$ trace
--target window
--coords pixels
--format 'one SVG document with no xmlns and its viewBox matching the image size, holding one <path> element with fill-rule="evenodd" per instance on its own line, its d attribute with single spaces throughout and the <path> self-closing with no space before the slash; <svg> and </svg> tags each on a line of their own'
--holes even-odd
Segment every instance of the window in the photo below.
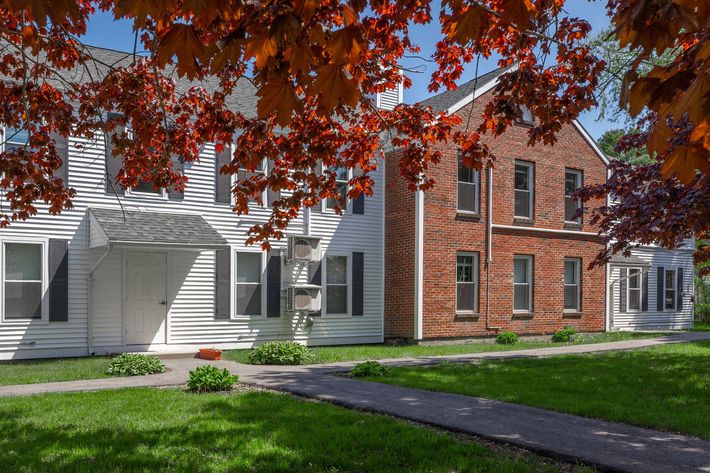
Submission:
<svg viewBox="0 0 710 473">
<path fill-rule="evenodd" d="M 577 312 L 580 310 L 581 290 L 581 259 L 577 258 L 565 258 L 564 263 L 564 311 L 573 312 Z"/>
<path fill-rule="evenodd" d="M 530 219 L 533 217 L 534 187 L 534 165 L 531 163 L 516 161 L 515 168 L 515 194 L 514 211 L 515 217 Z"/>
<path fill-rule="evenodd" d="M 676 310 L 676 270 L 672 270 L 666 269 L 664 276 L 664 302 L 663 304 L 664 310 Z"/>
<path fill-rule="evenodd" d="M 5 132 L 4 139 L 4 150 L 9 152 L 15 149 L 27 146 L 29 142 L 29 132 L 24 129 L 18 129 L 10 127 L 5 127 L 4 132 Z"/>
<path fill-rule="evenodd" d="M 42 318 L 43 274 L 43 245 L 39 243 L 15 243 L 5 242 L 4 247 L 4 271 L 3 275 L 4 311 L 5 320 L 29 320 Z"/>
<path fill-rule="evenodd" d="M 348 262 L 346 256 L 326 256 L 326 312 L 329 314 L 348 314 Z"/>
<path fill-rule="evenodd" d="M 332 167 L 328 169 L 336 175 L 335 179 L 338 198 L 330 197 L 327 198 L 325 204 L 326 209 L 333 210 L 339 205 L 342 210 L 346 210 L 347 206 L 347 195 L 350 176 L 348 168 L 340 167 Z"/>
<path fill-rule="evenodd" d="M 151 194 L 159 196 L 165 196 L 164 189 L 160 188 L 155 188 L 152 182 L 139 178 L 137 185 L 130 188 L 128 193 L 147 194 Z M 133 133 L 131 129 L 127 127 L 126 132 L 128 139 L 133 139 Z"/>
<path fill-rule="evenodd" d="M 477 290 L 478 282 L 478 253 L 458 253 L 457 257 L 456 272 L 456 312 L 478 312 Z"/>
<path fill-rule="evenodd" d="M 578 217 L 575 217 L 576 212 L 581 206 L 581 200 L 573 198 L 573 193 L 578 189 L 582 187 L 582 172 L 578 170 L 566 169 L 565 174 L 565 221 L 578 223 L 582 220 Z"/>
<path fill-rule="evenodd" d="M 254 316 L 262 314 L 262 254 L 254 252 L 236 252 L 236 315 L 245 316 Z"/>
<path fill-rule="evenodd" d="M 533 285 L 532 281 L 533 271 L 533 265 L 532 256 L 516 255 L 514 258 L 514 312 L 532 312 Z"/>
<path fill-rule="evenodd" d="M 267 160 L 263 159 L 260 163 L 258 167 L 253 171 L 240 170 L 237 174 L 235 179 L 238 181 L 247 181 L 253 176 L 260 174 L 266 174 L 266 170 Z M 256 197 L 249 197 L 249 203 L 259 203 Z M 266 202 L 265 190 L 260 197 L 262 203 Z"/>
<path fill-rule="evenodd" d="M 627 290 L 628 311 L 640 311 L 642 302 L 642 279 L 643 275 L 640 268 L 629 268 Z"/>
<path fill-rule="evenodd" d="M 479 214 L 480 210 L 479 203 L 480 190 L 480 172 L 476 170 L 464 166 L 462 160 L 461 152 L 459 150 L 458 157 L 458 183 L 457 192 L 458 196 L 457 209 L 460 211 Z"/>
<path fill-rule="evenodd" d="M 524 106 L 520 106 L 520 122 L 523 124 L 530 125 L 534 125 L 534 116 L 531 110 L 527 107 L 523 105 Z"/>
</svg>

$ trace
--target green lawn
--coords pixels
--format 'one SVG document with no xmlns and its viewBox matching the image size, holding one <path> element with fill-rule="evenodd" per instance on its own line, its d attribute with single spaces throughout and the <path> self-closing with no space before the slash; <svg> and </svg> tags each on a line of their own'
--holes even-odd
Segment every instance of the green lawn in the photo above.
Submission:
<svg viewBox="0 0 710 473">
<path fill-rule="evenodd" d="M 710 331 L 710 323 L 706 322 L 695 322 L 692 331 L 700 331 L 704 332 L 706 331 Z"/>
<path fill-rule="evenodd" d="M 370 380 L 436 391 L 443 391 L 525 404 L 564 412 L 697 435 L 710 439 L 710 341 L 699 342 L 667 345 L 630 351 L 481 362 L 477 364 L 460 364 L 446 363 L 431 367 L 415 368 L 396 367 L 384 378 Z"/>
<path fill-rule="evenodd" d="M 544 341 L 538 342 L 524 342 L 513 345 L 500 345 L 492 343 L 475 343 L 436 345 L 412 345 L 396 346 L 377 344 L 379 345 L 360 345 L 312 348 L 315 355 L 313 363 L 323 363 L 345 361 L 352 361 L 429 356 L 448 355 L 496 351 L 503 351 L 558 346 L 563 344 Z M 600 334 L 584 336 L 573 344 L 581 344 L 610 342 L 661 336 L 666 334 L 658 333 L 609 332 Z M 233 350 L 224 353 L 224 358 L 245 364 L 249 350 Z"/>
<path fill-rule="evenodd" d="M 300 401 L 284 394 L 259 392 L 225 395 L 194 395 L 175 389 L 149 389 L 145 388 L 87 393 L 58 394 L 0 399 L 0 448 L 3 471 L 23 472 L 46 471 L 89 472 L 141 471 L 230 472 L 254 471 L 265 472 L 449 472 L 453 471 L 515 473 L 559 471 L 559 466 L 538 456 L 503 447 L 492 449 L 483 445 L 386 417 L 360 413 L 321 403 Z"/>
<path fill-rule="evenodd" d="M 41 383 L 46 382 L 80 380 L 109 377 L 106 373 L 111 357 L 86 357 L 84 358 L 73 358 L 4 362 L 0 362 L 0 385 L 25 384 Z"/>
</svg>

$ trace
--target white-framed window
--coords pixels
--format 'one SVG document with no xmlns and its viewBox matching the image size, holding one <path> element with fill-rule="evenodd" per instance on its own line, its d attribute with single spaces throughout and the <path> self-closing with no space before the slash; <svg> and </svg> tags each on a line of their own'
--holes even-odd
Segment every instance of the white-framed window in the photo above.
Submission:
<svg viewBox="0 0 710 473">
<path fill-rule="evenodd" d="M 458 156 L 457 189 L 457 207 L 458 211 L 466 213 L 476 214 L 480 213 L 480 171 L 466 167 L 463 163 L 461 151 L 459 149 Z"/>
<path fill-rule="evenodd" d="M 347 196 L 349 186 L 349 182 L 352 176 L 352 169 L 341 167 L 330 167 L 329 171 L 335 174 L 336 191 L 339 197 L 338 198 L 330 197 L 324 200 L 323 204 L 326 211 L 333 211 L 339 205 L 343 212 L 347 211 L 349 204 Z"/>
<path fill-rule="evenodd" d="M 43 306 L 43 300 L 46 288 L 46 246 L 44 242 L 28 241 L 8 241 L 2 241 L 2 304 L 3 320 L 10 322 L 20 322 L 46 320 L 46 311 Z"/>
<path fill-rule="evenodd" d="M 3 127 L 3 151 L 11 151 L 15 149 L 28 146 L 29 140 L 29 132 L 24 129 L 19 129 L 5 126 L 7 127 Z"/>
<path fill-rule="evenodd" d="M 564 259 L 564 312 L 579 312 L 581 307 L 581 259 L 574 257 L 568 257 Z"/>
<path fill-rule="evenodd" d="M 677 310 L 677 271 L 674 269 L 665 269 L 664 276 L 664 289 L 663 294 L 664 296 L 663 307 L 665 311 L 673 311 Z"/>
<path fill-rule="evenodd" d="M 264 271 L 264 253 L 251 251 L 236 251 L 234 260 L 236 277 L 235 280 L 235 315 L 238 317 L 252 317 L 263 315 L 264 299 L 263 283 Z"/>
<path fill-rule="evenodd" d="M 349 312 L 349 286 L 350 282 L 349 271 L 349 257 L 340 255 L 327 255 L 325 259 L 326 297 L 326 314 L 331 315 L 347 315 Z"/>
<path fill-rule="evenodd" d="M 520 109 L 520 122 L 523 124 L 530 125 L 534 125 L 534 115 L 531 110 L 527 107 L 521 104 Z"/>
<path fill-rule="evenodd" d="M 456 311 L 459 313 L 474 313 L 478 312 L 478 295 L 479 275 L 478 266 L 479 258 L 478 253 L 474 252 L 457 252 L 456 269 Z"/>
<path fill-rule="evenodd" d="M 580 217 L 575 217 L 576 212 L 581 206 L 581 200 L 573 198 L 573 193 L 582 187 L 582 171 L 573 169 L 565 169 L 565 191 L 564 195 L 565 213 L 564 221 L 569 222 L 578 223 L 581 221 Z"/>
<path fill-rule="evenodd" d="M 139 178 L 138 184 L 136 186 L 130 187 L 126 190 L 126 193 L 131 196 L 144 197 L 156 197 L 168 200 L 168 195 L 167 190 L 163 188 L 156 189 L 153 185 L 153 183 Z M 133 133 L 130 128 L 126 128 L 126 134 L 129 139 L 133 139 Z"/>
<path fill-rule="evenodd" d="M 237 181 L 245 181 L 258 174 L 264 175 L 267 173 L 268 165 L 268 159 L 264 157 L 261 161 L 259 166 L 253 171 L 240 170 L 237 174 L 232 176 L 232 182 L 233 186 Z M 253 204 L 265 206 L 267 201 L 267 191 L 266 189 L 260 193 L 260 196 L 262 204 L 259 204 L 257 199 L 251 196 L 248 203 Z M 233 201 L 235 196 L 232 196 Z"/>
<path fill-rule="evenodd" d="M 642 282 L 643 274 L 641 268 L 628 268 L 627 291 L 627 312 L 637 312 L 642 310 Z"/>
<path fill-rule="evenodd" d="M 534 214 L 533 210 L 534 204 L 534 164 L 529 162 L 521 161 L 515 161 L 514 195 L 514 216 L 519 218 L 532 219 Z"/>
<path fill-rule="evenodd" d="M 533 294 L 533 257 L 529 255 L 514 255 L 514 273 L 513 277 L 514 281 L 514 298 L 513 306 L 514 312 L 521 312 L 525 313 L 532 312 Z"/>
</svg>

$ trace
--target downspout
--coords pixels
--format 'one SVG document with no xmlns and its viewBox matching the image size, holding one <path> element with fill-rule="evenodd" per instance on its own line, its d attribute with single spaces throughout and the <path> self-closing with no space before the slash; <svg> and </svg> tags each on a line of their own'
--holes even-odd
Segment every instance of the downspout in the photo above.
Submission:
<svg viewBox="0 0 710 473">
<path fill-rule="evenodd" d="M 424 192 L 418 189 L 415 194 L 415 245 L 414 249 L 415 255 L 414 263 L 415 267 L 414 296 L 414 336 L 415 340 L 421 340 L 423 337 L 423 256 L 424 234 L 423 228 L 424 226 Z"/>
<path fill-rule="evenodd" d="M 106 250 L 91 268 L 88 274 L 87 280 L 88 290 L 88 298 L 87 331 L 88 329 L 87 338 L 87 349 L 88 355 L 94 355 L 93 344 L 93 288 L 94 272 L 108 255 L 112 248 L 111 244 L 107 243 Z"/>
<path fill-rule="evenodd" d="M 491 298 L 490 283 L 490 274 L 493 261 L 492 248 L 493 226 L 493 168 L 489 165 L 487 168 L 487 235 L 486 250 L 486 300 L 485 323 L 486 330 L 499 330 L 501 327 L 494 327 L 490 325 L 490 302 Z"/>
<path fill-rule="evenodd" d="M 304 212 L 303 233 L 305 236 L 309 236 L 310 234 L 311 218 L 311 208 L 309 207 L 304 207 Z"/>
</svg>

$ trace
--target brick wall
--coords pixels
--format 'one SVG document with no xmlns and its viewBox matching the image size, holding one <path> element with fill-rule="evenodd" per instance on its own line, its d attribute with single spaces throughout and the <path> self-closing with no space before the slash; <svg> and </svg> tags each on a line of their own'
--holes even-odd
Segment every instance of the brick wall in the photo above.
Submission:
<svg viewBox="0 0 710 473">
<path fill-rule="evenodd" d="M 566 167 L 583 171 L 583 184 L 602 183 L 606 175 L 605 166 L 576 128 L 569 126 L 562 130 L 555 146 L 527 146 L 527 126 L 514 126 L 502 136 L 488 143 L 497 158 L 493 172 L 493 218 L 495 224 L 517 226 L 515 230 L 495 229 L 493 236 L 493 260 L 489 273 L 486 264 L 486 234 L 487 184 L 485 171 L 481 171 L 480 216 L 474 217 L 457 214 L 457 150 L 450 146 L 441 150 L 446 154 L 441 163 L 433 168 L 430 175 L 436 182 L 435 187 L 425 193 L 424 256 L 424 310 L 423 331 L 424 339 L 491 335 L 500 330 L 512 330 L 521 334 L 539 334 L 552 332 L 564 325 L 574 325 L 584 331 L 599 331 L 604 329 L 605 288 L 605 268 L 588 271 L 587 266 L 603 246 L 599 237 L 535 232 L 528 228 L 569 229 L 564 222 L 564 176 Z M 456 316 L 456 256 L 459 251 L 479 252 L 479 310 L 477 315 Z M 516 158 L 535 163 L 535 200 L 533 221 L 524 223 L 514 220 L 514 171 Z M 513 314 L 513 254 L 532 255 L 534 260 L 534 300 L 532 313 L 521 316 Z M 403 252 L 400 246 L 414 241 L 411 237 L 402 242 L 396 238 L 388 239 L 386 247 L 387 258 L 386 294 L 402 294 L 401 289 L 414 280 L 411 271 L 401 278 L 391 264 L 413 268 L 413 251 Z M 563 264 L 565 256 L 582 258 L 582 311 L 573 315 L 563 313 Z M 402 234 L 402 223 L 410 224 L 413 233 L 413 207 L 401 210 L 410 215 L 393 230 L 390 209 L 397 206 L 409 190 L 399 187 L 387 188 L 387 234 Z M 386 321 L 393 316 L 398 320 L 400 311 L 390 312 L 391 304 L 386 302 L 385 337 L 403 336 L 387 329 L 393 324 Z M 473 117 L 480 117 L 480 107 L 487 101 L 485 96 L 474 104 Z M 578 230 L 596 233 L 596 228 L 583 221 Z M 458 112 L 466 118 L 471 111 L 469 106 Z M 490 302 L 487 298 L 486 278 L 490 279 Z M 414 300 L 404 304 L 411 311 Z M 396 170 L 388 170 L 388 181 Z M 490 309 L 486 321 L 486 306 Z M 410 339 L 413 333 L 410 329 L 407 335 Z"/>
<path fill-rule="evenodd" d="M 386 338 L 412 338 L 414 327 L 414 254 L 415 233 L 414 212 L 415 205 L 414 193 L 407 189 L 405 179 L 401 177 L 398 167 L 399 153 L 387 155 L 385 172 L 386 176 L 385 243 L 387 249 L 385 253 L 385 310 L 384 329 Z"/>
</svg>

